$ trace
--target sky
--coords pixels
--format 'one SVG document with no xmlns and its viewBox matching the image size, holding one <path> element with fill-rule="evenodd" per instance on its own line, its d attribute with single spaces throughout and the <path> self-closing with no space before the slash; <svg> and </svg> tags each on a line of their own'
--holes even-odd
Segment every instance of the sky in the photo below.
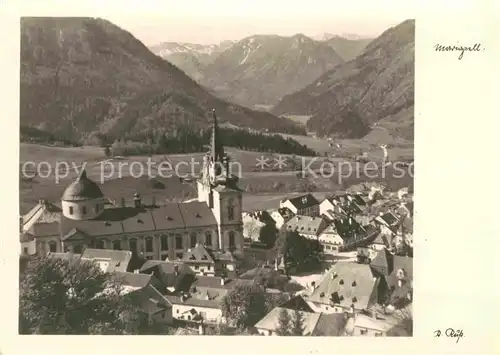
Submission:
<svg viewBox="0 0 500 355">
<path fill-rule="evenodd" d="M 416 4 L 422 4 L 413 0 L 247 0 L 88 0 L 76 2 L 72 4 L 62 0 L 24 0 L 15 6 L 26 16 L 32 14 L 36 16 L 89 16 L 105 18 L 131 33 L 145 44 L 149 46 L 168 41 L 198 43 L 203 44 L 218 43 L 224 40 L 238 40 L 254 34 L 273 34 L 289 36 L 299 33 L 314 37 L 323 33 L 343 34 L 347 33 L 370 37 L 376 37 L 385 30 L 409 18 L 415 18 Z M 3 0 L 9 3 L 14 3 L 14 0 Z"/>
</svg>

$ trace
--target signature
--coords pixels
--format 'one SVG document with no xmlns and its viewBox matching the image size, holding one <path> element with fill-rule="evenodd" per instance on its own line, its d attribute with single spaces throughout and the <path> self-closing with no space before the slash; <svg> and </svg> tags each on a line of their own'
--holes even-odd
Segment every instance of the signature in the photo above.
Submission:
<svg viewBox="0 0 500 355">
<path fill-rule="evenodd" d="M 464 337 L 464 335 L 463 330 L 457 329 L 459 330 L 456 330 L 452 328 L 447 328 L 444 332 L 444 336 L 452 338 L 456 338 L 456 343 L 458 343 L 460 339 Z M 442 335 L 442 331 L 440 330 L 435 330 L 434 333 L 435 337 L 441 337 Z"/>
<path fill-rule="evenodd" d="M 478 52 L 486 50 L 484 49 L 486 48 L 482 47 L 481 43 L 477 43 L 472 46 L 452 45 L 448 45 L 436 44 L 434 47 L 435 51 L 447 52 L 454 51 L 458 52 L 460 53 L 458 57 L 460 61 L 463 57 L 465 52 Z"/>
</svg>

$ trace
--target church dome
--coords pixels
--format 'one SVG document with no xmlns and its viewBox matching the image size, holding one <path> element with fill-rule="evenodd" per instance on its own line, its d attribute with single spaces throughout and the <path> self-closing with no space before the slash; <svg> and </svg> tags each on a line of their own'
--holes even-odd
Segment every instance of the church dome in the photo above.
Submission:
<svg viewBox="0 0 500 355">
<path fill-rule="evenodd" d="M 78 201 L 95 199 L 104 197 L 102 192 L 98 185 L 87 177 L 85 170 L 82 171 L 78 178 L 72 183 L 67 187 L 63 194 L 62 199 L 64 201 Z"/>
</svg>

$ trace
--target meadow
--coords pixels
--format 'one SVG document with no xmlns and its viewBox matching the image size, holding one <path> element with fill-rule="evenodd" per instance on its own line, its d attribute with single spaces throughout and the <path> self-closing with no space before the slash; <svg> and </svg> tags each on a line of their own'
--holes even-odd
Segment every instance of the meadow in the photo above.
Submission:
<svg viewBox="0 0 500 355">
<path fill-rule="evenodd" d="M 164 155 L 151 157 L 141 156 L 110 159 L 104 156 L 104 150 L 98 147 L 62 148 L 22 143 L 20 149 L 20 163 L 29 162 L 39 163 L 45 162 L 41 173 L 48 173 L 47 168 L 53 169 L 52 174 L 45 178 L 38 176 L 33 179 L 20 179 L 20 213 L 25 214 L 41 199 L 58 202 L 64 190 L 76 177 L 80 169 L 80 165 L 86 162 L 86 169 L 88 176 L 100 184 L 104 194 L 112 200 L 119 202 L 122 198 L 130 202 L 135 192 L 140 193 L 145 203 L 151 203 L 153 196 L 157 204 L 188 200 L 196 197 L 196 185 L 194 179 L 181 180 L 173 171 L 163 171 L 162 177 L 153 167 L 151 171 L 153 178 L 147 175 L 147 160 L 158 164 L 166 160 L 173 166 L 182 166 L 176 173 L 188 175 L 192 174 L 190 166 L 194 166 L 194 174 L 198 173 L 203 154 L 170 154 L 167 159 Z M 367 181 L 385 182 L 391 190 L 411 185 L 414 180 L 407 174 L 401 178 L 393 178 L 389 170 L 385 176 L 360 173 L 342 176 L 342 181 L 339 181 L 339 175 L 335 174 L 331 177 L 318 177 L 311 173 L 304 178 L 298 177 L 296 171 L 286 171 L 262 172 L 256 169 L 257 158 L 264 156 L 270 159 L 277 158 L 277 154 L 251 152 L 228 148 L 227 151 L 233 162 L 238 162 L 242 171 L 236 172 L 240 177 L 239 185 L 244 193 L 243 209 L 247 211 L 268 208 L 277 208 L 280 200 L 290 195 L 311 192 L 318 195 L 320 201 L 327 194 L 344 190 L 351 185 Z M 305 158 L 303 163 L 306 167 L 314 159 L 314 163 L 310 165 L 311 170 L 318 170 L 324 163 L 337 165 L 345 160 L 339 158 Z M 55 169 L 57 163 L 60 167 L 62 162 L 77 168 L 60 172 L 60 177 L 56 182 Z M 142 168 L 145 173 L 139 176 Z M 134 176 L 130 176 L 131 171 Z"/>
</svg>

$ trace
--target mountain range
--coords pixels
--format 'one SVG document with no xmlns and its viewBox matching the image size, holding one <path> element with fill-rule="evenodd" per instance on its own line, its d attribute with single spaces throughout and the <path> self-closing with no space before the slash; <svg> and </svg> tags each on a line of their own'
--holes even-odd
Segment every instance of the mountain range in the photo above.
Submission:
<svg viewBox="0 0 500 355">
<path fill-rule="evenodd" d="M 305 87 L 319 76 L 337 65 L 353 58 L 362 51 L 371 39 L 352 39 L 326 34 L 323 41 L 316 41 L 302 34 L 289 37 L 270 35 L 254 35 L 236 42 L 228 41 L 217 44 L 206 45 L 172 42 L 167 42 L 151 47 L 152 51 L 178 67 L 195 80 L 222 98 L 250 107 L 272 107 L 284 96 Z"/>
<path fill-rule="evenodd" d="M 359 138 L 382 132 L 388 138 L 398 138 L 413 141 L 414 109 L 414 62 L 415 40 L 415 20 L 407 20 L 397 26 L 389 29 L 368 44 L 361 54 L 349 61 L 323 74 L 305 88 L 285 97 L 270 111 L 277 115 L 311 115 L 306 127 L 321 136 L 328 135 L 349 138 Z"/>
<path fill-rule="evenodd" d="M 303 35 L 299 34 L 291 37 L 286 37 L 266 35 L 257 35 L 246 38 L 234 44 L 222 53 L 210 64 L 205 69 L 205 74 L 201 82 L 225 99 L 250 107 L 257 105 L 275 105 L 284 95 L 292 93 L 306 86 L 323 73 L 344 62 L 332 47 L 324 43 L 315 41 Z"/>
<path fill-rule="evenodd" d="M 132 35 L 106 20 L 95 18 L 64 18 L 60 17 L 46 18 L 21 18 L 20 120 L 21 125 L 60 135 L 66 139 L 81 140 L 96 134 L 106 134 L 112 137 L 126 137 L 133 133 L 146 132 L 171 131 L 183 125 L 202 128 L 210 124 L 209 115 L 213 107 L 218 110 L 220 118 L 237 126 L 280 132 L 303 132 L 303 128 L 284 118 L 279 118 L 265 112 L 259 112 L 216 98 L 175 66 L 156 55 Z"/>
</svg>

